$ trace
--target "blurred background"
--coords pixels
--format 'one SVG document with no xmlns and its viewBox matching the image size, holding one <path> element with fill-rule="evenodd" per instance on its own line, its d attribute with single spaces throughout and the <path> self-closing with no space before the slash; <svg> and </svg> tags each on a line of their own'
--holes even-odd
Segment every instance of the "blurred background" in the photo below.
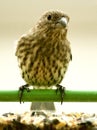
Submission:
<svg viewBox="0 0 97 130">
<path fill-rule="evenodd" d="M 93 1 L 85 0 L 60 0 L 62 1 L 56 0 L 47 0 L 49 1 L 44 0 L 38 1 L 40 0 L 27 0 L 29 1 L 23 0 L 7 0 L 9 1 L 4 0 L 0 0 L 0 90 L 18 90 L 19 86 L 20 86 L 25 83 L 21 77 L 17 62 L 17 60 L 15 56 L 15 41 L 23 34 L 28 32 L 28 30 L 32 28 L 36 23 L 44 12 L 50 10 L 58 10 L 62 11 L 67 14 L 70 18 L 69 28 L 68 33 L 68 39 L 71 43 L 71 44 L 73 59 L 69 66 L 68 71 L 66 74 L 64 79 L 61 84 L 67 88 L 67 89 L 86 90 L 96 90 L 97 92 L 97 0 L 91 0 Z M 55 103 L 56 109 L 57 110 L 63 111 L 70 112 L 77 111 L 96 112 L 97 108 L 97 103 L 64 103 L 61 107 L 60 103 Z M 1 113 L 6 112 L 21 112 L 26 111 L 30 109 L 30 103 L 25 103 L 20 105 L 19 103 L 5 103 L 1 102 L 0 105 L 0 111 Z M 86 108 L 91 108 L 89 109 Z"/>
</svg>

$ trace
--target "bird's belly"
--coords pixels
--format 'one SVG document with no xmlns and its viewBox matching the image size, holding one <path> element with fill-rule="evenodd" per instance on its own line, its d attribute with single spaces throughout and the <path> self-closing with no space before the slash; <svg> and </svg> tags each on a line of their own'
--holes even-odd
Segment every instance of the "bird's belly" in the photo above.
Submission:
<svg viewBox="0 0 97 130">
<path fill-rule="evenodd" d="M 22 76 L 27 83 L 34 86 L 37 86 L 37 88 L 42 88 L 44 85 L 45 89 L 46 87 L 48 88 L 54 85 L 59 84 L 62 80 L 67 69 L 68 64 L 65 63 L 65 60 L 64 62 L 59 60 L 54 61 L 53 63 L 46 60 L 36 60 L 32 66 L 30 64 L 30 70 L 29 68 L 29 64 L 25 66 L 26 65 L 23 65 L 21 71 L 22 69 Z"/>
</svg>

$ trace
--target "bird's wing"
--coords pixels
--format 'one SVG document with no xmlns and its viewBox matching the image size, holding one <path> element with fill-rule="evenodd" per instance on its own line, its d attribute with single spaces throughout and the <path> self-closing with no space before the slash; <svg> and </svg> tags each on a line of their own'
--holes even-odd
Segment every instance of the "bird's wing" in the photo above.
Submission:
<svg viewBox="0 0 97 130">
<path fill-rule="evenodd" d="M 72 62 L 72 54 L 70 54 L 70 59 Z"/>
</svg>

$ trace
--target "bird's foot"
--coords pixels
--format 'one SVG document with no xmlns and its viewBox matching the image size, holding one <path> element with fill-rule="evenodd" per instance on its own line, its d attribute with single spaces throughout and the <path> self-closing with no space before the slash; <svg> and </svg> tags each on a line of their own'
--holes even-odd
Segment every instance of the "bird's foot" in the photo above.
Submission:
<svg viewBox="0 0 97 130">
<path fill-rule="evenodd" d="M 65 93 L 65 87 L 62 86 L 58 84 L 55 86 L 57 87 L 56 91 L 56 95 L 59 90 L 61 97 L 61 103 L 62 105 Z"/>
<path fill-rule="evenodd" d="M 20 103 L 21 105 L 23 94 L 24 90 L 26 90 L 28 92 L 31 90 L 27 87 L 29 87 L 29 84 L 24 84 L 26 85 L 21 85 L 23 86 L 19 87 L 19 97 Z"/>
</svg>

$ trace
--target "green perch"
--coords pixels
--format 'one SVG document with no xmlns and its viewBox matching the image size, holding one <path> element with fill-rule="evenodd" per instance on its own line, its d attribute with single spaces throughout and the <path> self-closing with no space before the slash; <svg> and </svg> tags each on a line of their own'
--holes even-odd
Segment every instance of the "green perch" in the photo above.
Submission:
<svg viewBox="0 0 97 130">
<path fill-rule="evenodd" d="M 22 101 L 25 102 L 42 102 L 40 101 L 45 102 L 60 102 L 60 94 L 58 91 L 57 95 L 55 90 L 39 89 L 32 89 L 34 90 L 30 90 L 30 92 L 28 92 L 25 90 L 23 94 Z M 64 101 L 65 102 L 97 102 L 97 91 L 88 91 L 72 90 L 65 90 Z M 19 102 L 19 91 L 17 90 L 1 90 L 0 93 L 0 102 Z"/>
</svg>

